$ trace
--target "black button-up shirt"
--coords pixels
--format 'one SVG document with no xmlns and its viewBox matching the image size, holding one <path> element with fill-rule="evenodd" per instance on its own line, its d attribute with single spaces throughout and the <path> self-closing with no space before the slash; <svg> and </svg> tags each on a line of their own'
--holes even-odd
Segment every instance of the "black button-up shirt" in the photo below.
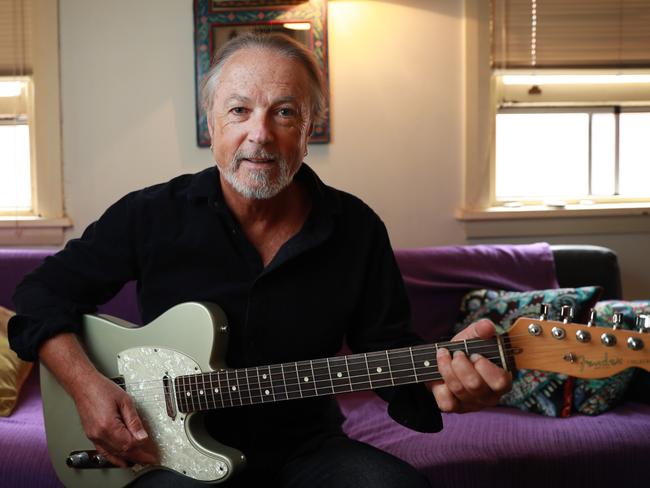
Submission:
<svg viewBox="0 0 650 488">
<path fill-rule="evenodd" d="M 383 222 L 369 207 L 355 197 L 324 185 L 310 168 L 303 164 L 295 178 L 309 190 L 313 206 L 302 229 L 284 244 L 266 268 L 253 245 L 246 238 L 223 198 L 218 171 L 214 166 L 194 175 L 184 175 L 165 183 L 128 194 L 112 206 L 77 239 L 70 241 L 62 251 L 46 259 L 43 265 L 24 279 L 13 296 L 18 313 L 9 328 L 11 347 L 24 359 L 35 360 L 41 342 L 62 331 L 78 331 L 81 314 L 95 312 L 97 304 L 105 303 L 129 280 L 137 280 L 138 303 L 144 324 L 151 321 L 173 306 L 186 301 L 207 301 L 219 304 L 228 316 L 230 329 L 229 347 L 226 360 L 229 367 L 245 367 L 333 356 L 341 349 L 344 337 L 352 351 L 370 351 L 420 343 L 409 331 L 409 305 Z M 244 449 L 277 441 L 279 435 L 290 444 L 340 429 L 341 417 L 334 401 L 324 397 L 232 409 L 214 415 L 209 428 L 223 441 Z M 422 430 L 434 430 L 437 419 L 434 400 L 419 384 L 403 388 L 390 413 L 401 423 Z M 394 391 L 381 395 L 392 399 Z"/>
</svg>

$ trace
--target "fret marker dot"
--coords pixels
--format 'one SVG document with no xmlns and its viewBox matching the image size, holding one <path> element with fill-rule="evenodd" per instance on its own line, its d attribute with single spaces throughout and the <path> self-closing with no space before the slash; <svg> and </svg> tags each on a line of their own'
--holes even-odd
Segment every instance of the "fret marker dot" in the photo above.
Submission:
<svg viewBox="0 0 650 488">
<path fill-rule="evenodd" d="M 189 396 L 187 397 L 191 396 L 191 392 L 187 391 L 189 392 L 186 392 L 186 396 Z"/>
<path fill-rule="evenodd" d="M 338 372 L 337 375 L 338 378 L 340 378 L 344 375 L 340 372 Z"/>
<path fill-rule="evenodd" d="M 262 377 L 263 379 L 267 379 L 267 375 L 265 374 L 263 374 Z"/>
<path fill-rule="evenodd" d="M 270 392 L 267 388 L 265 391 L 266 396 L 267 395 L 271 394 L 270 393 Z"/>
<path fill-rule="evenodd" d="M 309 377 L 305 376 L 307 377 L 304 377 L 304 382 L 309 382 Z"/>
<path fill-rule="evenodd" d="M 429 367 L 430 366 L 430 362 L 427 360 L 428 361 L 424 361 L 424 363 L 423 363 L 425 367 Z"/>
<path fill-rule="evenodd" d="M 376 370 L 379 374 L 380 373 L 382 372 L 382 368 L 381 367 L 377 367 Z"/>
<path fill-rule="evenodd" d="M 199 391 L 200 395 L 203 395 L 205 393 L 203 392 L 205 391 L 201 390 Z"/>
<path fill-rule="evenodd" d="M 214 389 L 215 393 L 218 393 L 220 391 L 218 390 L 220 389 L 216 388 Z"/>
<path fill-rule="evenodd" d="M 236 386 L 232 386 L 232 390 L 235 391 L 236 391 L 237 387 Z"/>
</svg>

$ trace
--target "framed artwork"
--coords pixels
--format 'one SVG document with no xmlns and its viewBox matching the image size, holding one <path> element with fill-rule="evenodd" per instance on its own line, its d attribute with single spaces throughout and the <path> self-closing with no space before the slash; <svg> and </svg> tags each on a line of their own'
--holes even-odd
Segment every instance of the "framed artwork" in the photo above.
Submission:
<svg viewBox="0 0 650 488">
<path fill-rule="evenodd" d="M 251 32 L 274 33 L 284 33 L 302 43 L 314 53 L 323 72 L 326 85 L 328 85 L 327 14 L 327 0 L 194 0 L 195 54 L 197 142 L 200 147 L 210 147 L 210 141 L 206 116 L 200 106 L 200 87 L 201 81 L 209 69 L 214 55 L 225 42 L 241 34 Z M 326 108 L 323 121 L 315 127 L 310 143 L 328 143 L 330 139 L 329 95 L 326 89 Z"/>
</svg>

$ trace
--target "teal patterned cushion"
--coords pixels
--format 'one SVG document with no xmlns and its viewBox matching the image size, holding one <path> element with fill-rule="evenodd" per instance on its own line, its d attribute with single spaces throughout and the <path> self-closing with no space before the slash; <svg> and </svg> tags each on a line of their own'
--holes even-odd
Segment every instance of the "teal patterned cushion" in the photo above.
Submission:
<svg viewBox="0 0 650 488">
<path fill-rule="evenodd" d="M 521 369 L 514 374 L 512 390 L 501 398 L 501 404 L 548 416 L 559 417 L 569 416 L 577 398 L 581 408 L 579 412 L 593 415 L 601 412 L 612 406 L 613 402 L 609 403 L 594 399 L 600 395 L 607 399 L 618 398 L 619 392 L 624 390 L 630 379 L 613 377 L 605 380 L 578 380 L 559 374 L 534 370 Z M 548 303 L 551 307 L 549 319 L 557 319 L 562 306 L 569 305 L 574 308 L 575 322 L 583 322 L 587 319 L 590 309 L 594 307 L 601 291 L 600 287 L 585 287 L 522 292 L 510 292 L 494 290 L 475 290 L 466 295 L 461 304 L 461 317 L 455 328 L 457 332 L 481 318 L 488 318 L 494 322 L 499 333 L 507 331 L 519 317 L 538 317 L 541 303 Z"/>
<path fill-rule="evenodd" d="M 634 329 L 636 315 L 643 314 L 650 315 L 650 301 L 632 301 L 610 300 L 598 302 L 595 307 L 597 314 L 596 324 L 603 326 L 609 326 L 612 322 L 613 314 L 617 312 L 623 313 L 623 327 L 626 329 Z M 636 369 L 627 372 L 632 378 L 625 397 L 631 400 L 638 401 L 650 404 L 650 373 L 641 369 Z M 589 398 L 590 402 L 585 403 L 584 409 L 592 408 L 592 403 L 596 403 L 596 409 L 599 402 L 605 402 L 610 401 L 609 396 L 614 394 L 605 389 L 596 395 L 585 393 L 585 397 Z M 619 392 L 615 392 L 618 400 Z"/>
</svg>

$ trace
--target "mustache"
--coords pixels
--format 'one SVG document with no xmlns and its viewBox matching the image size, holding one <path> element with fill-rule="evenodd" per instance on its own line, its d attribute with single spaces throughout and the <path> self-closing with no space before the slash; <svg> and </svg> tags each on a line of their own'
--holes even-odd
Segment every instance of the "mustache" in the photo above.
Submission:
<svg viewBox="0 0 650 488">
<path fill-rule="evenodd" d="M 267 160 L 282 161 L 282 157 L 279 153 L 267 151 L 263 149 L 261 149 L 250 151 L 245 151 L 240 149 L 234 154 L 233 159 L 233 163 L 238 167 L 243 159 L 252 160 Z"/>
</svg>

